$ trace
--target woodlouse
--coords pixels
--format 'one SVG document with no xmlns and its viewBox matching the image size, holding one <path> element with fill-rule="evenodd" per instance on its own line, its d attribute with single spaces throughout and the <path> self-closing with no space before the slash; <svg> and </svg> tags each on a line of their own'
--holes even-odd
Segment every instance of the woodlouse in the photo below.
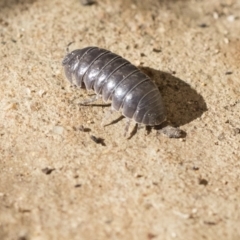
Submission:
<svg viewBox="0 0 240 240">
<path fill-rule="evenodd" d="M 152 82 L 150 78 L 127 60 L 118 55 L 107 50 L 96 47 L 87 47 L 85 48 L 75 50 L 67 54 L 63 60 L 62 65 L 64 66 L 65 74 L 70 83 L 81 87 L 85 87 L 88 90 L 94 90 L 96 97 L 102 96 L 104 102 L 112 101 L 112 109 L 119 111 L 128 119 L 133 119 L 136 123 L 151 126 L 159 125 L 166 121 L 166 114 L 161 95 L 156 85 Z M 180 137 L 181 130 L 168 126 L 163 129 L 162 132 L 170 137 Z"/>
</svg>

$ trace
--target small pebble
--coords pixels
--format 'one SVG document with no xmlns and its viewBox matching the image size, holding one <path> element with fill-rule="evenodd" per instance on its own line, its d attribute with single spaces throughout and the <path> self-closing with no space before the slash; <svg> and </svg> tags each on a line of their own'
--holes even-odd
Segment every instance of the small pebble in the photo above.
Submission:
<svg viewBox="0 0 240 240">
<path fill-rule="evenodd" d="M 82 5 L 87 6 L 88 6 L 92 5 L 96 3 L 94 0 L 82 0 L 80 1 Z"/>
<path fill-rule="evenodd" d="M 46 174 L 47 175 L 51 174 L 55 169 L 54 168 L 50 168 L 46 167 L 47 168 L 42 169 L 42 172 Z"/>
<path fill-rule="evenodd" d="M 240 134 L 240 128 L 234 128 L 233 131 L 233 135 L 235 136 L 239 134 Z"/>
<path fill-rule="evenodd" d="M 203 28 L 207 28 L 209 26 L 205 23 L 201 23 L 203 24 L 199 24 L 199 27 Z"/>
<path fill-rule="evenodd" d="M 204 186 L 208 185 L 208 181 L 205 179 L 199 179 L 199 183 L 200 185 L 204 185 Z"/>
<path fill-rule="evenodd" d="M 104 144 L 104 139 L 96 137 L 92 135 L 90 137 L 95 143 L 100 144 L 103 146 L 106 146 L 105 142 Z"/>
<path fill-rule="evenodd" d="M 53 133 L 61 135 L 63 134 L 64 128 L 61 126 L 54 126 L 53 129 Z"/>
<path fill-rule="evenodd" d="M 161 49 L 159 49 L 153 48 L 153 52 L 160 53 L 161 51 Z"/>
<path fill-rule="evenodd" d="M 230 22 L 234 22 L 235 20 L 235 16 L 233 15 L 229 15 L 227 18 L 228 21 Z"/>
<path fill-rule="evenodd" d="M 216 19 L 220 18 L 219 17 L 218 13 L 216 12 L 213 13 L 213 18 Z"/>
</svg>

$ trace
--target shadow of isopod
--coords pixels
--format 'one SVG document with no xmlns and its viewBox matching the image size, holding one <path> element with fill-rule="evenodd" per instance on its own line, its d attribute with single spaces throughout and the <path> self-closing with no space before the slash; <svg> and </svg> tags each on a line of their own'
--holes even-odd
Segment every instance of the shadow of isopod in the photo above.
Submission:
<svg viewBox="0 0 240 240">
<path fill-rule="evenodd" d="M 164 104 L 166 108 L 167 114 L 167 118 L 175 127 L 179 127 L 190 122 L 199 117 L 207 110 L 207 106 L 202 96 L 192 89 L 190 85 L 186 83 L 182 80 L 168 73 L 157 70 L 148 67 L 144 67 L 140 66 L 139 69 L 149 76 L 155 83 L 158 87 L 162 95 Z"/>
</svg>

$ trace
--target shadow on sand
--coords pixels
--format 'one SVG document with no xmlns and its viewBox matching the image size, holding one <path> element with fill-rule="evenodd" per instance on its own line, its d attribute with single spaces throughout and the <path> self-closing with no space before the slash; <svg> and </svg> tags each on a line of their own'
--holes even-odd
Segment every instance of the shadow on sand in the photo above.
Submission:
<svg viewBox="0 0 240 240">
<path fill-rule="evenodd" d="M 182 80 L 176 77 L 169 73 L 164 72 L 147 67 L 139 67 L 139 69 L 149 76 L 155 83 L 158 87 L 162 95 L 164 104 L 166 108 L 168 121 L 170 121 L 174 127 L 179 127 L 188 123 L 201 116 L 207 110 L 207 106 L 202 96 L 192 89 L 190 85 L 186 83 Z"/>
</svg>

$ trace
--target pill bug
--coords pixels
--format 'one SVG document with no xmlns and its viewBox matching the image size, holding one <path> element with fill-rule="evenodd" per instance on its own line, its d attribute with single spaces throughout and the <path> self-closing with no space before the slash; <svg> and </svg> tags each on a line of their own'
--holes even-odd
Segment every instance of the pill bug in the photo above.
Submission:
<svg viewBox="0 0 240 240">
<path fill-rule="evenodd" d="M 136 123 L 151 126 L 156 126 L 166 121 L 166 113 L 160 92 L 157 87 L 146 74 L 141 71 L 127 60 L 116 54 L 104 49 L 96 47 L 86 47 L 86 48 L 74 50 L 65 56 L 62 62 L 66 76 L 70 83 L 95 92 L 97 97 L 101 96 L 104 102 L 112 101 L 111 105 L 113 109 L 122 113 L 122 115 L 131 120 L 132 118 Z M 181 130 L 168 126 L 160 131 L 170 137 L 180 137 Z"/>
</svg>

